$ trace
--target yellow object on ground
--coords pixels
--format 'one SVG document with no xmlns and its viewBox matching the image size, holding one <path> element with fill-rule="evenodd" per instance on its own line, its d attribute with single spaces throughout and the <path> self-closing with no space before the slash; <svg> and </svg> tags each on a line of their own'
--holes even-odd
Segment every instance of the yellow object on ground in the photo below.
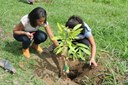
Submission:
<svg viewBox="0 0 128 85">
<path fill-rule="evenodd" d="M 30 58 L 30 55 L 29 48 L 21 50 L 23 51 L 23 55 L 27 58 Z"/>
<path fill-rule="evenodd" d="M 33 44 L 32 47 L 37 50 L 37 51 L 40 55 L 43 51 L 43 50 L 40 46 L 40 45 Z"/>
</svg>

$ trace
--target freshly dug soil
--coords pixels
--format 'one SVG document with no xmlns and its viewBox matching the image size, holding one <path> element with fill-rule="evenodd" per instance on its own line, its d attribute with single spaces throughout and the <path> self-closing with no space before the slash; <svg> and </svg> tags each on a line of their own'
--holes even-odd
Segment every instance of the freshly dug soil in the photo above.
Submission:
<svg viewBox="0 0 128 85">
<path fill-rule="evenodd" d="M 111 74 L 109 70 L 109 69 L 106 68 L 104 64 L 108 61 L 110 61 L 109 57 L 107 56 L 109 55 L 104 53 L 99 56 L 103 56 L 97 60 L 98 65 L 97 67 L 91 66 L 86 62 L 81 60 L 76 60 L 74 61 L 69 59 L 67 62 L 70 68 L 70 72 L 68 74 L 62 75 L 60 78 L 59 74 L 62 67 L 62 61 L 59 57 L 54 54 L 50 52 L 51 53 L 44 53 L 41 55 L 38 56 L 41 58 L 37 59 L 37 61 L 36 68 L 34 72 L 34 76 L 35 75 L 39 77 L 44 81 L 45 85 L 75 85 L 101 85 L 104 79 L 112 76 L 108 75 Z M 117 79 L 118 81 L 122 81 L 122 80 L 120 77 L 119 80 Z M 123 85 L 121 82 L 120 85 Z M 106 83 L 105 85 L 107 85 Z"/>
</svg>

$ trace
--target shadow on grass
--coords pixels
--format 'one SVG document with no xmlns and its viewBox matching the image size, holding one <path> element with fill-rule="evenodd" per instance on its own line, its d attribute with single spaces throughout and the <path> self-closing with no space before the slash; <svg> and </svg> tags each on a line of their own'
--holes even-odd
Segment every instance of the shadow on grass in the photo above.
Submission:
<svg viewBox="0 0 128 85">
<path fill-rule="evenodd" d="M 14 54 L 12 55 L 18 56 L 22 55 L 21 50 L 22 50 L 22 46 L 21 43 L 20 43 L 16 41 L 4 41 L 4 45 L 5 45 L 3 49 L 4 50 L 8 52 Z"/>
</svg>

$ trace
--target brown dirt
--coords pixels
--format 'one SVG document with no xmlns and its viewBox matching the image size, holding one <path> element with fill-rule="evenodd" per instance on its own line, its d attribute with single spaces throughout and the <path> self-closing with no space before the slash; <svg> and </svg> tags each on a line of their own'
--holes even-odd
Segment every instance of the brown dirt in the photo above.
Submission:
<svg viewBox="0 0 128 85">
<path fill-rule="evenodd" d="M 59 85 L 78 85 L 78 84 L 74 82 L 69 79 L 66 79 L 61 77 L 60 79 L 59 74 L 60 70 L 59 72 L 60 67 L 59 66 L 61 62 L 60 63 L 61 60 L 56 57 L 58 56 L 55 56 L 52 52 L 51 54 L 47 53 L 43 53 L 42 55 L 38 55 L 42 58 L 41 59 L 37 59 L 36 70 L 35 68 L 34 75 L 35 75 L 39 77 L 44 81 L 46 85 L 54 85 L 52 84 Z"/>
<path fill-rule="evenodd" d="M 51 85 L 55 84 L 60 85 L 89 85 L 87 84 L 92 83 L 92 85 L 96 83 L 98 85 L 102 82 L 102 80 L 105 76 L 106 74 L 107 76 L 107 69 L 101 64 L 104 63 L 103 59 L 101 63 L 97 63 L 99 64 L 98 67 L 90 66 L 86 63 L 82 61 L 78 60 L 74 61 L 70 60 L 68 60 L 68 64 L 70 68 L 70 72 L 67 75 L 59 77 L 59 73 L 61 68 L 62 63 L 61 59 L 57 58 L 59 57 L 57 56 L 52 53 L 42 53 L 44 54 L 38 56 L 40 56 L 40 59 L 37 59 L 36 70 L 35 68 L 34 75 L 35 75 L 41 78 L 46 84 L 47 85 Z M 87 78 L 88 78 L 92 81 L 87 81 L 86 77 Z M 105 57 L 108 56 L 103 54 L 104 58 Z"/>
</svg>

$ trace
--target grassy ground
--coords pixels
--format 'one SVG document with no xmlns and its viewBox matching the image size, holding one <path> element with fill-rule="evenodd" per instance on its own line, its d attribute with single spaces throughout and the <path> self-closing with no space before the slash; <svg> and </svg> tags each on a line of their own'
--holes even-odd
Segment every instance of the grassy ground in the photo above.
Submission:
<svg viewBox="0 0 128 85">
<path fill-rule="evenodd" d="M 112 54 L 112 56 L 110 57 L 116 56 L 117 58 L 121 58 L 127 62 L 128 56 L 128 36 L 128 32 L 127 34 L 128 28 L 128 15 L 127 17 L 128 11 L 128 1 L 126 0 L 75 0 L 41 0 L 33 5 L 31 5 L 27 4 L 25 0 L 0 0 L 0 59 L 5 59 L 9 60 L 13 64 L 17 71 L 15 75 L 12 76 L 12 75 L 0 68 L 0 85 L 6 85 L 10 82 L 10 85 L 16 84 L 18 80 L 21 84 L 25 85 L 24 84 L 30 83 L 33 85 L 39 85 L 43 83 L 40 79 L 35 77 L 31 79 L 31 75 L 33 71 L 35 61 L 32 59 L 26 60 L 23 56 L 20 49 L 21 47 L 20 43 L 14 40 L 12 34 L 12 30 L 15 24 L 19 23 L 20 18 L 26 14 L 27 14 L 34 8 L 38 6 L 44 7 L 47 11 L 49 24 L 51 25 L 53 31 L 57 36 L 56 31 L 57 26 L 56 23 L 58 22 L 64 24 L 65 24 L 66 20 L 72 15 L 77 15 L 81 16 L 86 23 L 92 28 L 95 39 L 97 46 L 97 54 L 98 54 L 102 51 L 106 51 Z M 24 70 L 20 68 L 19 67 L 19 62 L 25 62 L 26 69 Z M 42 44 L 43 48 L 52 43 L 48 39 L 46 42 Z M 32 54 L 36 54 L 32 49 Z"/>
</svg>

